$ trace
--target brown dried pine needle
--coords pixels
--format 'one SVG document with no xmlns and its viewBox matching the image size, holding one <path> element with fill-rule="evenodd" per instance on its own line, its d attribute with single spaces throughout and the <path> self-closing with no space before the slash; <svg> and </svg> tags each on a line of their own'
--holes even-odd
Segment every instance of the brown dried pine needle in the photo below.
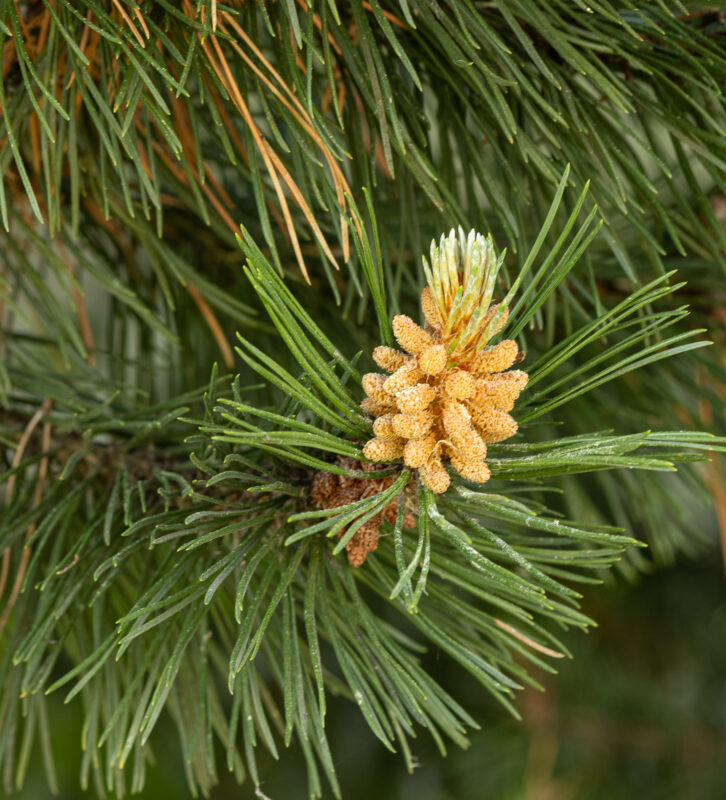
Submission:
<svg viewBox="0 0 726 800">
<path fill-rule="evenodd" d="M 367 397 L 360 406 L 374 418 L 375 437 L 365 444 L 364 455 L 373 463 L 402 459 L 407 466 L 418 469 L 423 483 L 436 494 L 446 491 L 451 479 L 443 463 L 446 458 L 463 478 L 477 482 L 487 482 L 491 473 L 486 463 L 487 443 L 503 441 L 516 433 L 518 425 L 509 413 L 529 378 L 524 371 L 509 369 L 524 357 L 514 340 L 504 340 L 490 347 L 489 342 L 505 325 L 509 309 L 501 304 L 490 305 L 494 284 L 502 258 L 497 258 L 491 240 L 471 231 L 466 238 L 460 228 L 458 239 L 453 230 L 448 237 L 442 237 L 439 248 L 432 243 L 430 268 L 424 259 L 428 283 L 420 299 L 426 323 L 425 330 L 404 314 L 393 318 L 393 332 L 404 353 L 389 347 L 377 347 L 372 354 L 375 361 L 387 374 L 369 373 L 362 380 Z"/>
</svg>

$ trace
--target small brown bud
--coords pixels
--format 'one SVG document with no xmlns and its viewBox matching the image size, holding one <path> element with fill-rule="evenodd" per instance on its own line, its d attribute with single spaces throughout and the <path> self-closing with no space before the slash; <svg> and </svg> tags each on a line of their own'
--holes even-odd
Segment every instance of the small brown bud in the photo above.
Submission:
<svg viewBox="0 0 726 800">
<path fill-rule="evenodd" d="M 358 484 L 357 479 L 348 476 L 338 475 L 339 487 L 334 494 L 330 501 L 324 504 L 328 507 L 339 507 L 356 501 L 360 497 L 358 489 Z"/>
<path fill-rule="evenodd" d="M 433 343 L 431 336 L 427 333 L 409 317 L 405 315 L 398 315 L 394 317 L 392 324 L 394 335 L 402 348 L 413 355 L 418 355 L 427 347 Z"/>
<path fill-rule="evenodd" d="M 382 514 L 377 514 L 361 526 L 352 539 L 357 539 L 366 545 L 368 552 L 376 549 L 378 541 L 378 530 L 382 520 Z"/>
<path fill-rule="evenodd" d="M 397 502 L 391 502 L 383 509 L 382 516 L 384 520 L 393 524 L 396 521 L 398 512 L 398 506 Z"/>
<path fill-rule="evenodd" d="M 356 568 L 363 564 L 368 554 L 368 548 L 365 542 L 358 539 L 356 534 L 346 546 L 347 555 L 349 564 L 353 567 Z"/>
<path fill-rule="evenodd" d="M 337 486 L 337 476 L 333 473 L 318 471 L 314 475 L 311 487 L 311 496 L 313 500 L 322 503 L 332 495 Z"/>
<path fill-rule="evenodd" d="M 360 462 L 356 459 L 350 456 L 340 456 L 337 461 L 338 465 L 345 469 L 353 471 L 358 470 L 360 466 Z M 339 476 L 340 481 L 344 476 Z"/>
</svg>

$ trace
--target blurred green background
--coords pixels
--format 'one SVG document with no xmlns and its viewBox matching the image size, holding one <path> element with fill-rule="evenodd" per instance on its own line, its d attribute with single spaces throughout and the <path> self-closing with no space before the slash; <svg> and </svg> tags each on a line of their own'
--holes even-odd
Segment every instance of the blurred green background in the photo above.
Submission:
<svg viewBox="0 0 726 800">
<path fill-rule="evenodd" d="M 480 722 L 483 730 L 473 733 L 468 751 L 451 747 L 447 758 L 441 758 L 431 740 L 422 736 L 414 753 L 420 766 L 409 776 L 400 760 L 380 747 L 351 703 L 332 698 L 327 725 L 345 800 L 632 800 L 724 800 L 726 794 L 726 580 L 714 530 L 712 551 L 643 577 L 637 585 L 621 581 L 588 590 L 583 607 L 599 624 L 589 634 L 569 633 L 565 639 L 575 658 L 561 662 L 559 676 L 538 675 L 547 691 L 526 690 L 517 701 L 524 721 L 514 721 L 455 666 L 430 654 L 440 677 Z M 79 789 L 80 719 L 76 706 L 63 706 L 60 694 L 50 717 L 55 720 L 52 738 L 62 799 L 97 796 Z M 166 723 L 157 736 L 156 765 L 149 768 L 142 800 L 189 797 L 173 727 Z M 263 793 L 273 800 L 297 800 L 306 796 L 306 779 L 301 753 L 293 748 L 278 762 L 263 758 Z M 50 797 L 39 754 L 35 754 L 24 789 L 13 796 L 21 800 Z M 250 782 L 240 787 L 225 773 L 211 800 L 255 797 Z"/>
</svg>

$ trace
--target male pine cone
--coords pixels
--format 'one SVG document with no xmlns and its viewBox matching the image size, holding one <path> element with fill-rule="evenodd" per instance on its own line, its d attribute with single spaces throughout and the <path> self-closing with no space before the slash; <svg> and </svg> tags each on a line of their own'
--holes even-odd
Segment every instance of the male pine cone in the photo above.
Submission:
<svg viewBox="0 0 726 800">
<path fill-rule="evenodd" d="M 508 414 L 528 380 L 526 372 L 509 369 L 523 357 L 514 340 L 504 340 L 491 347 L 487 343 L 506 324 L 508 309 L 500 305 L 490 306 L 491 294 L 501 259 L 496 258 L 491 240 L 471 232 L 466 240 L 460 228 L 458 242 L 453 231 L 448 238 L 442 237 L 439 249 L 432 244 L 432 271 L 424 261 L 430 284 L 422 292 L 421 303 L 426 322 L 425 330 L 404 314 L 393 318 L 393 332 L 403 352 L 384 346 L 374 349 L 373 360 L 389 374 L 369 373 L 362 378 L 367 397 L 360 407 L 375 418 L 373 429 L 376 435 L 364 446 L 364 456 L 372 462 L 392 461 L 401 458 L 407 466 L 418 469 L 422 482 L 435 493 L 445 492 L 451 480 L 443 462 L 446 458 L 462 478 L 483 483 L 491 476 L 486 462 L 487 442 L 500 442 L 517 432 L 517 422 Z"/>
</svg>

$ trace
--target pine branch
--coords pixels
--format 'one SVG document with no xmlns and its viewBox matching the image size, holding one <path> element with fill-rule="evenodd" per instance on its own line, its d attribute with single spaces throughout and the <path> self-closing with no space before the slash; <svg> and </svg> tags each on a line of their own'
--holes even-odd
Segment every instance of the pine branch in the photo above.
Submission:
<svg viewBox="0 0 726 800">
<path fill-rule="evenodd" d="M 325 697 L 331 686 L 354 698 L 374 734 L 389 748 L 410 753 L 408 742 L 418 724 L 461 745 L 474 720 L 422 669 L 417 646 L 400 637 L 370 605 L 374 595 L 405 616 L 422 641 L 443 650 L 514 713 L 513 692 L 533 681 L 520 658 L 542 669 L 568 651 L 553 629 L 588 626 L 591 621 L 577 610 L 577 583 L 590 584 L 636 540 L 617 528 L 568 521 L 546 506 L 542 481 L 556 475 L 615 469 L 665 470 L 726 447 L 725 441 L 692 432 L 625 435 L 603 433 L 531 440 L 524 413 L 521 440 L 490 447 L 491 483 L 481 488 L 456 477 L 453 491 L 438 497 L 401 467 L 365 469 L 361 446 L 371 427 L 357 409 L 360 376 L 354 359 L 330 339 L 283 283 L 263 254 L 242 237 L 251 283 L 301 371 L 299 378 L 249 342 L 238 352 L 275 389 L 271 407 L 242 399 L 240 382 L 220 396 L 221 379 L 214 373 L 202 406 L 200 391 L 175 402 L 122 411 L 121 398 L 70 403 L 60 391 L 47 422 L 50 440 L 22 449 L 11 474 L 20 482 L 9 496 L 0 534 L 10 555 L 25 535 L 32 548 L 6 640 L 3 685 L 29 696 L 40 715 L 42 692 L 65 689 L 69 701 L 79 696 L 90 717 L 87 748 L 105 752 L 105 761 L 89 760 L 98 782 L 119 789 L 127 760 L 135 753 L 134 783 L 140 781 L 157 721 L 165 709 L 176 719 L 191 786 L 203 789 L 216 781 L 216 765 L 204 755 L 206 725 L 228 750 L 228 767 L 260 784 L 255 754 L 256 732 L 274 755 L 279 741 L 304 743 L 312 794 L 321 794 L 319 767 L 337 793 L 332 756 L 324 734 Z M 631 367 L 617 344 L 580 366 L 579 349 L 607 335 L 635 346 L 673 318 L 669 311 L 642 317 L 633 325 L 630 316 L 674 290 L 663 278 L 593 320 L 537 361 L 532 380 L 551 381 L 550 369 L 574 359 L 584 374 L 594 367 L 609 374 Z M 564 241 L 564 263 L 549 252 L 529 280 L 523 272 L 516 281 L 524 301 L 507 323 L 513 330 L 532 317 L 576 263 Z M 331 508 L 316 502 L 313 476 L 326 473 L 357 486 L 384 487 Z M 379 549 L 355 570 L 336 555 L 391 506 L 390 521 L 379 521 Z M 3 759 L 11 759 L 20 707 L 14 701 L 3 710 Z M 38 502 L 27 505 L 28 492 L 39 483 L 33 465 L 45 460 L 49 483 Z M 50 679 L 58 659 L 73 665 L 59 679 Z M 566 396 L 535 409 L 543 414 L 561 406 Z M 207 408 L 205 419 L 188 416 L 191 407 Z M 234 694 L 231 708 L 223 699 L 222 683 Z M 576 394 L 598 385 L 599 378 L 583 385 Z M 170 446 L 188 431 L 185 446 Z M 277 736 L 270 720 L 283 720 Z M 576 244 L 585 234 L 570 230 Z"/>
<path fill-rule="evenodd" d="M 691 505 L 710 502 L 708 458 L 724 451 L 725 440 L 693 428 L 721 429 L 725 372 L 717 347 L 704 349 L 704 328 L 722 340 L 723 195 L 723 21 L 720 14 L 688 14 L 660 5 L 560 5 L 454 2 L 256 3 L 8 2 L 0 2 L 3 53 L 0 213 L 6 230 L 0 249 L 0 438 L 3 442 L 0 589 L 0 754 L 6 791 L 20 784 L 37 733 L 52 787 L 55 782 L 45 694 L 62 691 L 85 715 L 82 784 L 121 794 L 141 787 L 163 715 L 174 721 L 191 791 L 208 792 L 218 778 L 215 742 L 225 749 L 227 770 L 261 788 L 258 744 L 277 759 L 282 743 L 302 748 L 312 796 L 340 792 L 324 724 L 330 692 L 356 703 L 375 737 L 413 768 L 411 740 L 424 727 L 443 753 L 447 739 L 463 747 L 477 722 L 430 673 L 423 652 L 436 647 L 514 714 L 517 691 L 568 652 L 569 629 L 591 626 L 577 602 L 614 567 L 629 575 L 649 567 L 642 539 L 661 563 L 704 544 Z M 412 313 L 434 265 L 418 262 L 421 243 L 443 228 L 472 222 L 494 234 L 480 301 L 451 347 L 476 335 L 494 343 L 517 340 L 530 380 L 515 408 L 517 438 L 488 443 L 485 484 L 445 461 L 447 492 L 432 490 L 419 465 L 366 458 L 376 416 L 359 407 L 373 347 L 395 345 L 391 316 Z M 221 358 L 237 377 L 210 375 L 210 364 Z M 460 296 L 457 314 L 473 311 Z"/>
</svg>

